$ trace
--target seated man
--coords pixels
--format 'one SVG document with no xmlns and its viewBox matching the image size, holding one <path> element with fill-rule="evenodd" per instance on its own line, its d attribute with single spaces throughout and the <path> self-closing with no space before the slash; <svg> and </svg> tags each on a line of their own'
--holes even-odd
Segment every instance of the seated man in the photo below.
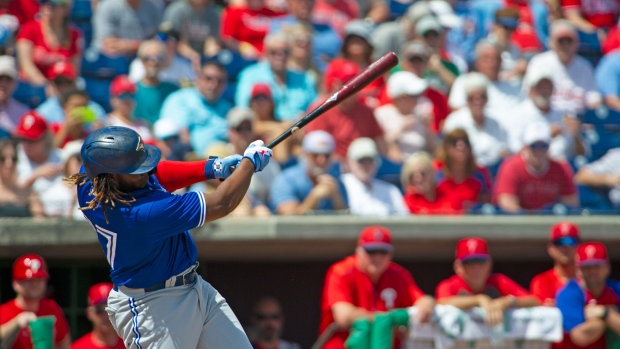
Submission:
<svg viewBox="0 0 620 349">
<path fill-rule="evenodd" d="M 550 240 L 547 247 L 547 251 L 554 261 L 554 266 L 553 268 L 534 277 L 531 282 L 530 287 L 531 293 L 538 297 L 544 306 L 555 306 L 555 299 L 558 291 L 571 279 L 575 277 L 575 254 L 577 246 L 579 242 L 579 227 L 575 224 L 571 222 L 560 222 L 553 225 L 550 234 Z"/>
<path fill-rule="evenodd" d="M 270 192 L 272 208 L 279 214 L 285 215 L 290 214 L 305 214 L 311 211 L 321 210 L 326 211 L 343 210 L 347 208 L 346 190 L 339 179 L 339 174 L 332 161 L 332 157 L 335 147 L 335 142 L 331 135 L 323 131 L 315 131 L 307 134 L 304 138 L 302 145 L 304 161 L 300 161 L 297 165 L 288 168 L 283 171 L 274 179 Z"/>
<path fill-rule="evenodd" d="M 285 321 L 285 317 L 280 303 L 276 298 L 267 296 L 260 299 L 254 306 L 251 322 L 256 332 L 256 338 L 251 340 L 253 348 L 260 349 L 274 348 L 281 349 L 300 349 L 299 344 L 286 341 L 282 339 L 282 333 Z"/>
<path fill-rule="evenodd" d="M 575 175 L 575 182 L 578 184 L 587 185 L 593 187 L 608 189 L 609 191 L 609 198 L 612 204 L 616 207 L 620 207 L 620 148 L 612 148 L 604 156 L 597 160 L 581 167 Z"/>
<path fill-rule="evenodd" d="M 18 80 L 18 74 L 15 63 L 15 58 L 8 56 L 0 56 L 0 139 L 5 134 L 11 134 L 15 130 L 22 115 L 28 112 L 28 107 L 20 102 L 13 98 L 13 94 L 17 86 Z"/>
<path fill-rule="evenodd" d="M 610 270 L 610 264 L 605 246 L 599 242 L 582 243 L 577 249 L 576 261 L 581 277 L 569 281 L 557 295 L 557 306 L 560 310 L 563 318 L 564 337 L 563 348 L 578 348 L 603 349 L 607 348 L 607 337 L 620 334 L 620 314 L 617 309 L 620 304 L 620 295 L 617 281 L 609 280 Z"/>
<path fill-rule="evenodd" d="M 498 273 L 491 274 L 492 262 L 486 242 L 483 238 L 472 237 L 462 239 L 457 243 L 456 252 L 456 258 L 454 264 L 455 275 L 443 281 L 437 286 L 436 293 L 437 304 L 451 305 L 465 311 L 474 307 L 483 308 L 485 315 L 485 322 L 492 327 L 502 322 L 505 311 L 510 308 L 531 307 L 540 305 L 538 299 L 532 295 L 528 291 L 506 276 Z"/>
<path fill-rule="evenodd" d="M 349 200 L 351 213 L 355 215 L 370 216 L 408 215 L 409 211 L 405 205 L 402 194 L 398 188 L 392 184 L 386 182 L 375 178 L 378 170 L 378 166 L 380 159 L 377 148 L 373 140 L 369 138 L 359 138 L 353 141 L 349 147 L 347 157 L 347 162 L 350 173 L 342 175 L 341 179 L 346 189 Z"/>
<path fill-rule="evenodd" d="M 335 263 L 328 269 L 325 281 L 321 303 L 321 314 L 320 333 L 330 330 L 335 332 L 322 348 L 327 349 L 344 349 L 344 343 L 349 334 L 349 328 L 354 321 L 361 318 L 373 319 L 376 313 L 389 311 L 393 309 L 409 307 L 415 305 L 418 309 L 416 316 L 421 323 L 429 321 L 435 303 L 433 298 L 424 294 L 418 287 L 411 275 L 406 269 L 392 261 L 394 247 L 391 240 L 391 232 L 387 228 L 380 226 L 368 226 L 361 231 L 355 250 L 355 254 Z M 393 348 L 401 348 L 396 344 Z"/>
</svg>

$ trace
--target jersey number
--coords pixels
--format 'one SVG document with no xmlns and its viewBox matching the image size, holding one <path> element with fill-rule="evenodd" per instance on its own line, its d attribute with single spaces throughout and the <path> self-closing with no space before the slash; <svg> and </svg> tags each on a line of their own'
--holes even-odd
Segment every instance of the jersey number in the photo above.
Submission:
<svg viewBox="0 0 620 349">
<path fill-rule="evenodd" d="M 113 270 L 114 266 L 115 257 L 117 242 L 117 234 L 109 230 L 103 228 L 95 224 L 95 229 L 97 233 L 103 236 L 107 241 L 106 248 L 106 252 L 105 250 L 107 260 Z"/>
</svg>

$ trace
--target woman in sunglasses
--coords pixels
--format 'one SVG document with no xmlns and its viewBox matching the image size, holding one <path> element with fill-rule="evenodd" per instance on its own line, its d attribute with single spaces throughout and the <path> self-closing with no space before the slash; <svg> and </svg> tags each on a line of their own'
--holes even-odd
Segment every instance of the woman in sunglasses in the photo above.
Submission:
<svg viewBox="0 0 620 349">
<path fill-rule="evenodd" d="M 428 153 L 420 151 L 410 155 L 405 162 L 401 174 L 401 183 L 405 193 L 404 197 L 405 203 L 412 214 L 449 214 L 454 213 L 449 203 L 447 193 L 438 188 L 434 169 L 432 157 Z"/>
<path fill-rule="evenodd" d="M 23 186 L 18 183 L 17 168 L 17 143 L 8 139 L 0 141 L 0 217 L 11 217 L 26 216 L 43 217 L 43 207 L 36 194 L 29 189 Z"/>
</svg>

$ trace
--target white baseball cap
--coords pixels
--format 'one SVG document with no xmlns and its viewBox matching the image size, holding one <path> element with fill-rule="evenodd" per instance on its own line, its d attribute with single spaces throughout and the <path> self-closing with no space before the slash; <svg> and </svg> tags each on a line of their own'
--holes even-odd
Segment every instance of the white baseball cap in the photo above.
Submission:
<svg viewBox="0 0 620 349">
<path fill-rule="evenodd" d="M 304 136 L 302 143 L 302 147 L 305 152 L 315 154 L 329 154 L 333 153 L 335 146 L 335 141 L 331 134 L 327 132 L 321 130 L 317 130 L 309 133 Z"/>
<path fill-rule="evenodd" d="M 60 156 L 63 163 L 65 163 L 68 159 L 74 155 L 82 153 L 81 152 L 81 148 L 84 142 L 85 141 L 80 139 L 78 140 L 74 140 L 67 143 L 64 146 L 61 150 Z"/>
<path fill-rule="evenodd" d="M 537 85 L 541 80 L 545 79 L 549 80 L 553 83 L 553 77 L 550 71 L 544 67 L 540 66 L 532 66 L 527 72 L 525 78 L 525 82 L 526 86 L 531 87 Z"/>
<path fill-rule="evenodd" d="M 456 15 L 451 5 L 447 1 L 443 0 L 435 0 L 427 2 L 431 11 L 436 15 L 439 22 L 443 27 L 448 28 L 454 28 L 460 26 L 462 23 L 461 19 Z"/>
<path fill-rule="evenodd" d="M 163 118 L 165 119 L 160 119 L 155 122 L 153 126 L 154 136 L 158 139 L 163 140 L 170 137 L 179 135 L 181 128 L 173 119 L 167 118 Z"/>
<path fill-rule="evenodd" d="M 410 72 L 404 71 L 400 71 L 391 75 L 388 80 L 387 87 L 387 94 L 391 99 L 404 95 L 416 96 L 421 94 L 428 88 L 428 83 L 423 79 Z"/>
<path fill-rule="evenodd" d="M 247 121 L 253 121 L 255 117 L 254 112 L 250 109 L 243 107 L 234 107 L 226 114 L 226 118 L 228 123 L 228 128 L 235 128 L 239 126 L 242 122 Z"/>
<path fill-rule="evenodd" d="M 0 76 L 8 76 L 12 78 L 13 80 L 17 80 L 17 70 L 16 65 L 15 58 L 11 56 L 3 55 L 4 56 L 0 56 Z"/>
<path fill-rule="evenodd" d="M 549 125 L 547 123 L 540 121 L 529 123 L 522 134 L 522 141 L 524 145 L 528 146 L 533 144 L 537 142 L 543 142 L 549 144 L 551 141 L 551 133 Z"/>
<path fill-rule="evenodd" d="M 422 36 L 431 30 L 441 34 L 443 28 L 442 26 L 436 17 L 432 15 L 428 15 L 421 18 L 415 25 L 415 30 L 417 34 Z"/>
<path fill-rule="evenodd" d="M 486 76 L 481 73 L 477 72 L 470 72 L 463 76 L 464 81 L 463 82 L 463 87 L 467 95 L 473 90 L 482 89 L 486 90 L 490 84 L 490 80 Z"/>
<path fill-rule="evenodd" d="M 347 151 L 347 158 L 353 160 L 357 160 L 365 158 L 377 158 L 379 154 L 375 143 L 371 138 L 362 137 L 358 138 L 351 143 Z"/>
</svg>

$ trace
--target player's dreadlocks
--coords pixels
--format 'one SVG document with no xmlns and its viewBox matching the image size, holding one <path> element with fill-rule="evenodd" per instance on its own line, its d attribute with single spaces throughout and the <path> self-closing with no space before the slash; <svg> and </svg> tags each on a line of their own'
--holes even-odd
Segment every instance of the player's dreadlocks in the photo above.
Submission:
<svg viewBox="0 0 620 349">
<path fill-rule="evenodd" d="M 95 196 L 92 200 L 88 202 L 88 206 L 78 208 L 81 210 L 85 210 L 94 209 L 100 206 L 103 210 L 106 223 L 109 223 L 106 209 L 109 203 L 111 210 L 116 206 L 115 201 L 128 205 L 132 202 L 136 201 L 132 195 L 130 200 L 123 197 L 129 195 L 117 189 L 118 188 L 118 184 L 115 178 L 110 174 L 104 173 L 96 176 L 92 181 L 93 186 L 92 193 Z M 77 173 L 62 179 L 64 181 L 72 185 L 84 185 L 88 179 L 87 175 L 84 173 Z"/>
</svg>

